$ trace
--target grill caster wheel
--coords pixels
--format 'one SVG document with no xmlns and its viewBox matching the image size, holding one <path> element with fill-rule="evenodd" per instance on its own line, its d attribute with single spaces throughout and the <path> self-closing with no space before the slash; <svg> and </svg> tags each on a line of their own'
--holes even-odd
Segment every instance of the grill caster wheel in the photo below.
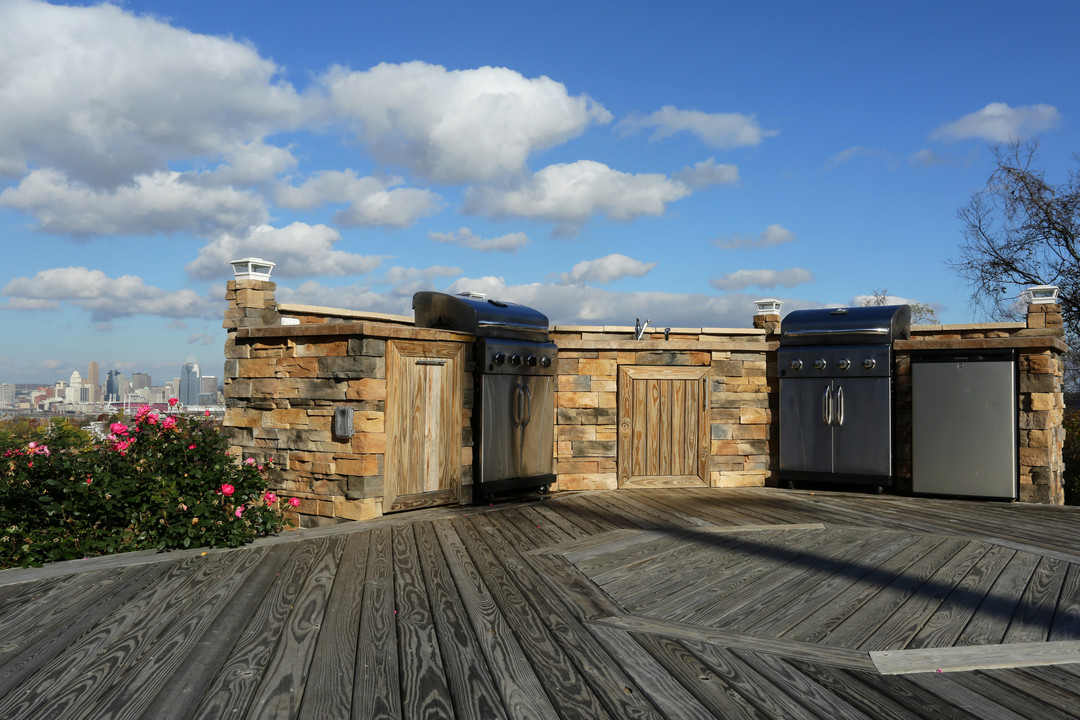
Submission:
<svg viewBox="0 0 1080 720">
<path fill-rule="evenodd" d="M 785 486 L 789 489 L 794 490 L 796 486 L 796 484 L 794 480 L 788 480 Z"/>
<path fill-rule="evenodd" d="M 545 495 L 549 493 L 549 489 L 550 489 L 549 485 L 545 484 L 546 485 L 543 485 L 538 488 L 538 492 L 543 495 Z"/>
<path fill-rule="evenodd" d="M 880 495 L 884 493 L 884 487 L 880 485 L 875 486 L 875 494 L 876 494 Z"/>
</svg>

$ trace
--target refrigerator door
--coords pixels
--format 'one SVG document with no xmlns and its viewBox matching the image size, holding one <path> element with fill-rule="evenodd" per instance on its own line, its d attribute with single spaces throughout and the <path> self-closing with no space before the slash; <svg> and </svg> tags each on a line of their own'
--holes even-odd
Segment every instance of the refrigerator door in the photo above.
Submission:
<svg viewBox="0 0 1080 720">
<path fill-rule="evenodd" d="M 993 359 L 959 355 L 951 357 L 912 358 L 913 430 L 913 491 L 919 493 L 1015 499 L 1017 493 L 1018 466 L 1017 419 L 1017 392 L 1015 363 L 1010 359 Z"/>
</svg>

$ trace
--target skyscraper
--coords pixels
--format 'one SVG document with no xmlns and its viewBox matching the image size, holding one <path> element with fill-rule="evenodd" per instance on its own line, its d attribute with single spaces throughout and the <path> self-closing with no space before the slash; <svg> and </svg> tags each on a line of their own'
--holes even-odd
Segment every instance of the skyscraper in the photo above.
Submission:
<svg viewBox="0 0 1080 720">
<path fill-rule="evenodd" d="M 151 387 L 152 381 L 150 375 L 145 373 L 133 373 L 131 382 L 131 386 L 133 390 Z"/>
<path fill-rule="evenodd" d="M 194 358 L 190 358 L 182 367 L 179 384 L 178 397 L 180 403 L 186 406 L 193 406 L 199 404 L 199 395 L 201 388 L 199 367 Z"/>
<path fill-rule="evenodd" d="M 87 378 L 84 384 L 89 387 L 89 401 L 94 402 L 99 401 L 100 387 L 99 364 L 95 361 L 91 360 L 89 364 Z"/>
<path fill-rule="evenodd" d="M 106 395 L 105 400 L 110 401 L 121 401 L 122 399 L 120 384 L 121 373 L 117 370 L 111 370 L 107 372 L 106 391 Z"/>
</svg>

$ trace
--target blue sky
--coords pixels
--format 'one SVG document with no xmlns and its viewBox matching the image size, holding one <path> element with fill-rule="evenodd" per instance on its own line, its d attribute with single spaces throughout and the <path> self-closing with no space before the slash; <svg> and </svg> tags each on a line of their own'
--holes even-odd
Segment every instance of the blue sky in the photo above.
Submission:
<svg viewBox="0 0 1080 720">
<path fill-rule="evenodd" d="M 47 4 L 28 0 L 0 0 L 0 232 L 6 261 L 0 270 L 0 382 L 53 382 L 96 360 L 103 370 L 149 371 L 158 383 L 174 376 L 190 355 L 209 373 L 221 373 L 223 291 L 231 259 L 252 254 L 277 262 L 278 300 L 408 314 L 413 291 L 471 289 L 534 306 L 555 322 L 630 325 L 640 316 L 659 326 L 747 327 L 755 298 L 780 297 L 787 310 L 852 302 L 875 290 L 933 305 L 944 323 L 983 320 L 969 304 L 968 290 L 946 266 L 962 239 L 956 213 L 992 170 L 990 144 L 1014 137 L 1038 137 L 1049 180 L 1061 182 L 1080 148 L 1076 2 L 738 3 L 709 2 L 385 3 L 319 1 L 273 5 L 248 0 Z"/>
</svg>

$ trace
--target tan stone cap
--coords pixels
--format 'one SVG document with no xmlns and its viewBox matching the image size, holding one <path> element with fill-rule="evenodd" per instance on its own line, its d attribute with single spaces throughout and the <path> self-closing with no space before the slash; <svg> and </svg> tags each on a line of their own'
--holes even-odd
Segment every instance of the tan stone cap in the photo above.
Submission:
<svg viewBox="0 0 1080 720">
<path fill-rule="evenodd" d="M 911 333 L 942 332 L 987 331 L 1002 330 L 1014 330 L 1026 328 L 1026 323 L 1022 321 L 1017 322 L 1000 322 L 978 323 L 955 324 L 911 325 Z"/>
<path fill-rule="evenodd" d="M 470 334 L 438 329 L 417 328 L 412 325 L 395 324 L 380 322 L 357 321 L 356 322 L 321 323 L 294 325 L 269 325 L 239 328 L 235 338 L 242 339 L 282 337 L 318 337 L 341 336 L 360 336 L 391 339 L 409 339 L 433 341 L 472 342 L 476 339 Z"/>
<path fill-rule="evenodd" d="M 924 339 L 898 340 L 894 342 L 894 349 L 900 351 L 920 350 L 955 349 L 961 350 L 972 349 L 1051 349 L 1066 353 L 1070 350 L 1062 339 L 1056 336 L 1040 335 L 1016 336 L 1000 338 L 940 339 Z"/>
<path fill-rule="evenodd" d="M 414 321 L 412 317 L 401 315 L 368 311 L 362 311 L 296 304 L 277 304 L 278 312 L 284 315 L 320 315 L 359 320 L 372 320 L 386 322 L 406 323 L 412 325 Z"/>
</svg>

